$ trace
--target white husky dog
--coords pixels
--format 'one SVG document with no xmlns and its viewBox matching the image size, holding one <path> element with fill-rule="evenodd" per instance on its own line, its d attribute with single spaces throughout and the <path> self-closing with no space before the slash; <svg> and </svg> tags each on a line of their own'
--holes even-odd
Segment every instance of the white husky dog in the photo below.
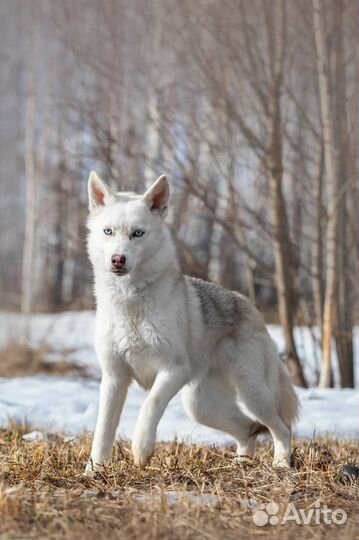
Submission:
<svg viewBox="0 0 359 540">
<path fill-rule="evenodd" d="M 245 297 L 205 281 L 185 276 L 181 272 L 169 231 L 164 222 L 169 198 L 169 187 L 166 177 L 162 176 L 142 195 L 129 192 L 115 193 L 92 171 L 89 180 L 88 252 L 94 269 L 97 306 L 95 346 L 102 370 L 99 408 L 90 461 L 85 470 L 89 475 L 109 459 L 129 384 L 134 380 L 149 392 L 140 410 L 132 441 L 134 463 L 144 466 L 154 451 L 157 426 L 170 400 L 182 389 L 184 404 L 190 415 L 200 423 L 228 433 L 238 442 L 238 457 L 253 456 L 257 434 L 268 428 L 274 440 L 274 465 L 290 466 L 291 446 L 291 425 L 297 414 L 298 406 L 297 398 L 274 344 L 267 332 L 261 316 Z"/>
</svg>

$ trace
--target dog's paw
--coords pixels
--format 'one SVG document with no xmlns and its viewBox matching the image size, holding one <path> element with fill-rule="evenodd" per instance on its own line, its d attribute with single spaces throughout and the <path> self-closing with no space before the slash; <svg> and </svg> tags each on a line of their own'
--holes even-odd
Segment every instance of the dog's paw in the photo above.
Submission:
<svg viewBox="0 0 359 540">
<path fill-rule="evenodd" d="M 132 451 L 135 465 L 140 467 L 144 467 L 148 462 L 149 459 L 152 455 L 154 451 L 154 444 L 149 442 L 146 444 L 140 444 L 135 441 L 132 444 Z"/>
<path fill-rule="evenodd" d="M 274 457 L 272 464 L 272 466 L 276 468 L 289 469 L 291 468 L 290 461 L 291 460 L 286 457 Z"/>
<path fill-rule="evenodd" d="M 90 460 L 86 465 L 83 475 L 84 476 L 91 477 L 91 478 L 95 476 L 96 472 L 100 470 L 101 468 L 101 466 L 97 464 L 93 464 L 92 460 Z"/>
<path fill-rule="evenodd" d="M 237 454 L 235 458 L 234 458 L 236 462 L 243 464 L 246 463 L 253 463 L 253 456 L 247 455 L 243 455 Z"/>
</svg>

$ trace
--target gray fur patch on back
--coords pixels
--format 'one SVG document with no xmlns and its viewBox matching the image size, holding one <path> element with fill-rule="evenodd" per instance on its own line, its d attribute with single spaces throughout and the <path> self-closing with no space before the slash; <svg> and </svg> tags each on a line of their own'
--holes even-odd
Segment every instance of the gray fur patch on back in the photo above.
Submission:
<svg viewBox="0 0 359 540">
<path fill-rule="evenodd" d="M 238 294 L 223 288 L 213 283 L 196 278 L 188 277 L 189 280 L 194 287 L 199 300 L 204 323 L 209 326 L 215 327 L 232 326 L 237 327 L 239 323 L 250 316 L 251 306 L 248 300 Z"/>
</svg>

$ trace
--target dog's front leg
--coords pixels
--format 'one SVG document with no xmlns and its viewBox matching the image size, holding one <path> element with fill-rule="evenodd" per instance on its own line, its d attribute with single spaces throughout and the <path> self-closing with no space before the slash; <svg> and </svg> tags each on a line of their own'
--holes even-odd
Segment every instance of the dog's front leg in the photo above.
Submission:
<svg viewBox="0 0 359 540">
<path fill-rule="evenodd" d="M 152 454 L 154 450 L 157 427 L 160 420 L 169 402 L 188 380 L 187 372 L 183 366 L 182 369 L 163 371 L 159 372 L 151 389 L 140 410 L 133 437 L 132 444 L 132 450 L 135 464 L 141 466 L 145 465 Z"/>
<path fill-rule="evenodd" d="M 115 437 L 116 430 L 118 425 L 130 381 L 128 370 L 124 369 L 119 372 L 114 373 L 104 371 L 101 382 L 100 391 L 99 408 L 97 420 L 92 447 L 91 458 L 86 467 L 85 472 L 86 475 L 91 475 L 94 471 L 99 470 L 102 464 L 106 463 L 110 456 Z"/>
</svg>

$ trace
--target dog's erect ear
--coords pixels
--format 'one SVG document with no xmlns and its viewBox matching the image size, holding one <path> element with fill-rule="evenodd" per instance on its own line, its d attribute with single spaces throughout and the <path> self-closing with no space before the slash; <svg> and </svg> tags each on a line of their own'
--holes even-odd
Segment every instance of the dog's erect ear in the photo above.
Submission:
<svg viewBox="0 0 359 540">
<path fill-rule="evenodd" d="M 114 195 L 109 186 L 99 177 L 95 171 L 91 171 L 88 182 L 89 206 L 89 210 L 93 211 L 104 206 L 109 199 Z"/>
<path fill-rule="evenodd" d="M 143 196 L 151 211 L 159 214 L 163 217 L 166 213 L 167 207 L 170 193 L 169 186 L 167 179 L 165 175 L 161 175 L 154 183 L 145 193 Z"/>
</svg>

